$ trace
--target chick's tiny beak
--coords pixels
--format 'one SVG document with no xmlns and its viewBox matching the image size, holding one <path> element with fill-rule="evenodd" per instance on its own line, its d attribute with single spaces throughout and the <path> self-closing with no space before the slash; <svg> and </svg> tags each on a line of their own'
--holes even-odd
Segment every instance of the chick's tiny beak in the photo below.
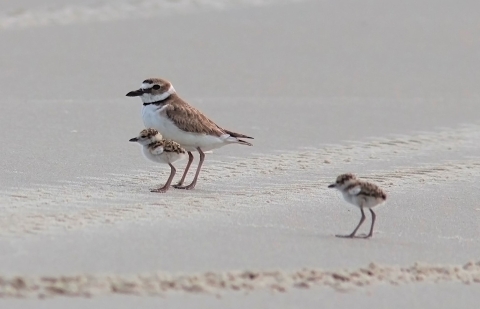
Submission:
<svg viewBox="0 0 480 309">
<path fill-rule="evenodd" d="M 336 184 L 332 184 L 327 187 L 329 188 L 335 188 L 336 186 Z"/>
<path fill-rule="evenodd" d="M 137 90 L 131 91 L 125 95 L 131 97 L 140 96 L 144 94 L 144 90 L 143 89 L 139 89 Z"/>
<path fill-rule="evenodd" d="M 132 138 L 128 141 L 131 142 L 137 142 L 138 140 L 138 138 L 136 137 Z"/>
</svg>

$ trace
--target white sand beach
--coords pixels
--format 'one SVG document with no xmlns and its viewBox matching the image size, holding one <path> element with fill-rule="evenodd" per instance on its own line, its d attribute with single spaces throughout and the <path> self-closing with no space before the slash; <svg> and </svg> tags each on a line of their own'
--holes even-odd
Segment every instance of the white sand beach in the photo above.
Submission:
<svg viewBox="0 0 480 309">
<path fill-rule="evenodd" d="M 0 132 L 2 147 L 0 162 L 0 308 L 454 308 L 473 308 L 480 300 L 480 212 L 478 183 L 480 179 L 480 41 L 479 2 L 394 1 L 196 0 L 93 1 L 25 0 L 0 2 Z M 226 129 L 254 136 L 253 147 L 230 145 L 208 154 L 196 188 L 191 191 L 171 190 L 161 195 L 149 191 L 167 181 L 169 166 L 153 165 L 142 157 L 139 147 L 127 141 L 143 129 L 140 99 L 125 97 L 126 93 L 139 87 L 142 80 L 156 76 L 170 79 L 179 95 Z M 338 192 L 327 188 L 337 175 L 350 171 L 383 187 L 388 195 L 387 203 L 376 210 L 377 218 L 373 239 L 336 239 L 335 234 L 351 233 L 360 218 L 360 211 L 343 200 Z M 176 179 L 180 177 L 186 162 L 179 162 Z M 366 232 L 371 222 L 369 215 L 360 232 Z"/>
</svg>

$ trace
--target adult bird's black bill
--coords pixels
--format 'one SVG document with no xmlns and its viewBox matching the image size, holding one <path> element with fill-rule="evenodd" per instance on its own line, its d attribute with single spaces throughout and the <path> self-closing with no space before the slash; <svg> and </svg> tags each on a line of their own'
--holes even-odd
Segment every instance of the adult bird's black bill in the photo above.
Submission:
<svg viewBox="0 0 480 309">
<path fill-rule="evenodd" d="M 144 94 L 144 90 L 142 89 L 137 89 L 139 90 L 130 91 L 130 92 L 126 94 L 126 96 L 133 97 L 140 96 Z"/>
</svg>

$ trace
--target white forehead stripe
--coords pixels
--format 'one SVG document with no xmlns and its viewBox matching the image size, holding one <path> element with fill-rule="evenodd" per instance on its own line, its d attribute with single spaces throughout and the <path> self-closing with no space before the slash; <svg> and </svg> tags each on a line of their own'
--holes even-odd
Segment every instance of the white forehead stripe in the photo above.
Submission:
<svg viewBox="0 0 480 309">
<path fill-rule="evenodd" d="M 153 84 L 146 83 L 142 83 L 141 88 L 142 89 L 148 89 L 153 87 Z"/>
</svg>

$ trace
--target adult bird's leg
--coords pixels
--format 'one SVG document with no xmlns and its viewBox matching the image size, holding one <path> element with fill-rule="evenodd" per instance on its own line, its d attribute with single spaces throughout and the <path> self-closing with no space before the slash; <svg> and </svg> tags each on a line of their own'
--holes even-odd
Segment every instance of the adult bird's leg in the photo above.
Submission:
<svg viewBox="0 0 480 309">
<path fill-rule="evenodd" d="M 170 168 L 171 166 L 171 173 L 166 183 L 163 187 L 156 189 L 151 190 L 151 192 L 164 193 L 168 190 L 175 175 L 176 171 L 175 167 L 170 163 L 169 164 Z"/>
<path fill-rule="evenodd" d="M 188 153 L 189 159 L 186 167 L 184 171 L 183 175 L 181 179 L 177 184 L 173 185 L 174 188 L 181 188 L 184 182 L 189 169 L 194 158 L 192 153 L 189 150 Z"/>
<path fill-rule="evenodd" d="M 187 186 L 181 187 L 175 187 L 178 189 L 184 189 L 189 190 L 194 189 L 202 166 L 205 158 L 205 154 L 204 153 L 200 148 L 201 147 L 197 147 L 197 149 L 200 155 L 200 158 L 195 176 L 192 182 L 192 183 Z"/>
<path fill-rule="evenodd" d="M 335 235 L 336 237 L 347 238 L 353 238 L 355 235 L 357 231 L 364 221 L 365 220 L 365 216 L 362 205 L 360 208 L 361 210 L 361 218 L 359 223 L 352 233 L 348 235 Z"/>
</svg>

